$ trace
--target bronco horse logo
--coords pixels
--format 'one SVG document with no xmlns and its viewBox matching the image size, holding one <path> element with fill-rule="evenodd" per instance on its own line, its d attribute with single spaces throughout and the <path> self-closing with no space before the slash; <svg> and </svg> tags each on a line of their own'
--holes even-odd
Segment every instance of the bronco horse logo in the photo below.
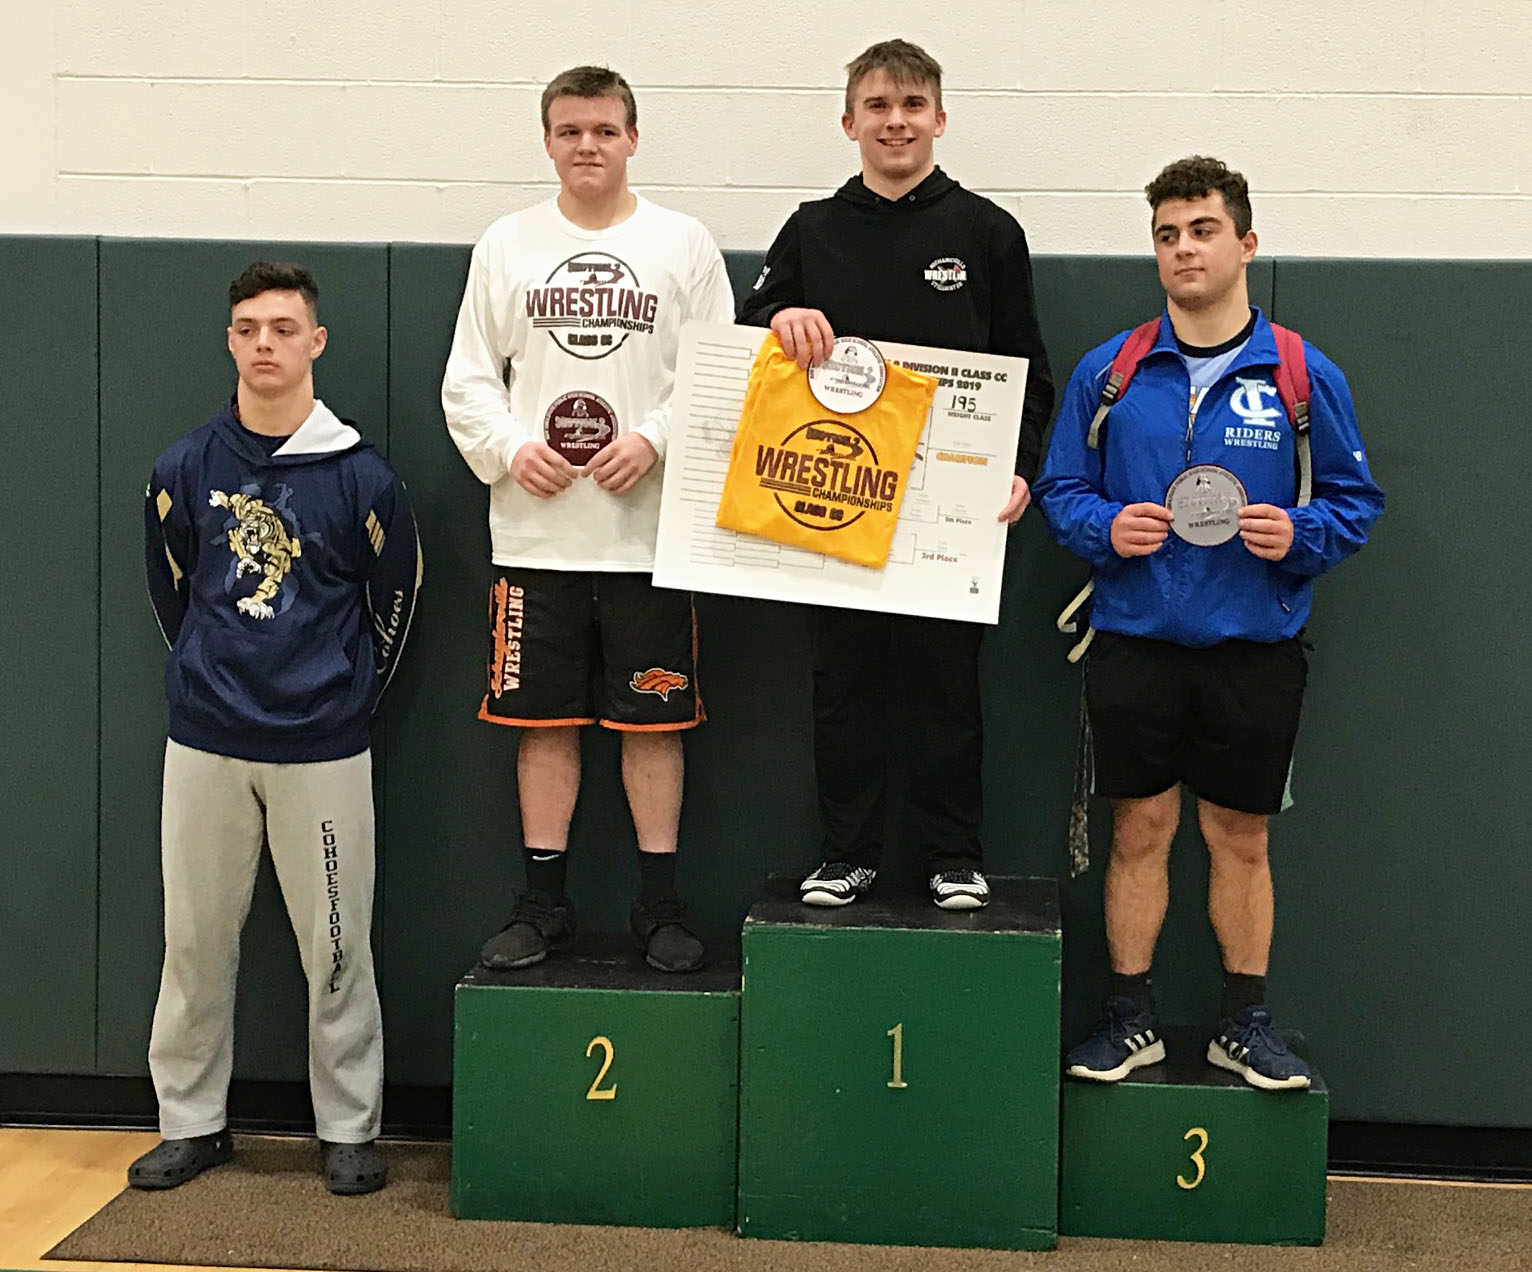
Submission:
<svg viewBox="0 0 1532 1272">
<path fill-rule="evenodd" d="M 689 684 L 688 676 L 658 667 L 654 667 L 642 672 L 636 672 L 630 682 L 630 687 L 638 692 L 656 694 L 668 703 L 669 692 L 685 690 Z"/>
</svg>

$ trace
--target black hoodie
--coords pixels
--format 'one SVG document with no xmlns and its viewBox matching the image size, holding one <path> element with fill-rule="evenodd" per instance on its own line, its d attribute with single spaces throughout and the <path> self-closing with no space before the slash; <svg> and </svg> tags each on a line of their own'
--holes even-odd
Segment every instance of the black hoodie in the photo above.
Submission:
<svg viewBox="0 0 1532 1272">
<path fill-rule="evenodd" d="M 831 197 L 802 204 L 786 222 L 768 252 L 761 275 L 739 309 L 740 323 L 766 326 L 778 310 L 799 305 L 823 311 L 836 334 L 1028 358 L 1029 365 L 1015 471 L 1030 483 L 1038 470 L 1043 435 L 1054 404 L 1054 386 L 1035 311 L 1030 259 L 1023 230 L 1013 217 L 991 201 L 969 191 L 938 169 L 897 201 L 873 193 L 856 175 Z"/>
</svg>

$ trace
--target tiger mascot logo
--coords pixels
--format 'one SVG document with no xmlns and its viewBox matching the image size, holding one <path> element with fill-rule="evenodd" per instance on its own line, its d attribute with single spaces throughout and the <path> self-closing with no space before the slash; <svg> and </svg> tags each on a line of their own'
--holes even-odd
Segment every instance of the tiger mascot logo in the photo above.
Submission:
<svg viewBox="0 0 1532 1272">
<path fill-rule="evenodd" d="M 257 573 L 265 574 L 252 596 L 239 599 L 235 605 L 239 612 L 258 619 L 272 619 L 275 612 L 269 603 L 277 594 L 291 569 L 293 559 L 301 555 L 301 542 L 294 536 L 290 536 L 280 515 L 258 497 L 242 493 L 230 495 L 215 490 L 210 492 L 209 506 L 226 508 L 234 517 L 238 524 L 227 532 L 230 548 L 238 560 L 235 577 L 240 578 Z"/>
<path fill-rule="evenodd" d="M 629 686 L 637 692 L 655 694 L 667 703 L 669 692 L 685 690 L 690 681 L 684 674 L 657 667 L 634 673 Z"/>
</svg>

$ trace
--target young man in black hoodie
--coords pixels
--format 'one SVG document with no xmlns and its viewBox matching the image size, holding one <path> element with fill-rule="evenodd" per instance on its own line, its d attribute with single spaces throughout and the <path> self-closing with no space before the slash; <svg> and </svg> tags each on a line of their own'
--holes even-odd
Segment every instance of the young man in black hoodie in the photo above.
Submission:
<svg viewBox="0 0 1532 1272">
<path fill-rule="evenodd" d="M 170 651 L 165 680 L 170 719 L 161 802 L 166 955 L 148 1055 L 159 1103 L 161 1143 L 129 1167 L 129 1184 L 147 1189 L 172 1188 L 232 1156 L 226 1117 L 239 941 L 264 840 L 269 846 L 308 981 L 310 1082 L 326 1184 L 333 1193 L 366 1193 L 382 1187 L 387 1173 L 377 1147 L 383 1078 L 381 1019 L 369 942 L 375 855 L 369 736 L 374 710 L 404 645 L 420 579 L 420 550 L 406 493 L 386 460 L 314 396 L 312 365 L 327 345 L 312 277 L 299 266 L 255 263 L 231 284 L 228 346 L 239 374 L 236 393 L 211 421 L 175 442 L 158 458 L 146 495 L 147 576 L 151 600 Z"/>
<path fill-rule="evenodd" d="M 789 355 L 805 367 L 829 354 L 836 334 L 1022 357 L 1030 361 L 1012 493 L 998 519 L 1013 524 L 1027 506 L 1055 393 L 1035 312 L 1029 255 L 1023 231 L 1011 215 L 947 177 L 934 163 L 933 142 L 945 131 L 940 65 L 922 49 L 900 39 L 873 45 L 849 64 L 843 130 L 859 147 L 862 170 L 831 197 L 800 205 L 770 247 L 761 276 L 739 310 L 740 323 L 771 326 Z M 920 694 L 901 700 L 919 747 L 910 769 L 911 822 L 924 858 L 934 903 L 946 909 L 969 909 L 988 903 L 980 849 L 982 728 L 977 659 L 983 626 L 975 623 L 816 607 L 809 618 L 814 664 L 815 755 L 824 843 L 823 864 L 803 881 L 800 896 L 811 905 L 845 905 L 872 886 L 882 846 L 886 757 L 877 740 L 886 735 L 885 707 L 902 667 L 917 669 Z"/>
</svg>

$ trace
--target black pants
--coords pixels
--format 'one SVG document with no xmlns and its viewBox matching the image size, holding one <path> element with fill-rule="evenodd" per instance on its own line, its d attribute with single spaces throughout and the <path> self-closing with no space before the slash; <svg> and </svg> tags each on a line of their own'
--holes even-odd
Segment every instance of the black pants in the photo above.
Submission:
<svg viewBox="0 0 1532 1272">
<path fill-rule="evenodd" d="M 984 627 L 980 624 L 819 607 L 812 610 L 809 623 L 814 665 L 815 760 L 825 859 L 876 867 L 884 833 L 889 737 L 905 731 L 913 738 L 908 772 L 910 821 L 927 869 L 981 866 L 979 833 L 982 814 L 982 723 L 977 660 Z"/>
</svg>

